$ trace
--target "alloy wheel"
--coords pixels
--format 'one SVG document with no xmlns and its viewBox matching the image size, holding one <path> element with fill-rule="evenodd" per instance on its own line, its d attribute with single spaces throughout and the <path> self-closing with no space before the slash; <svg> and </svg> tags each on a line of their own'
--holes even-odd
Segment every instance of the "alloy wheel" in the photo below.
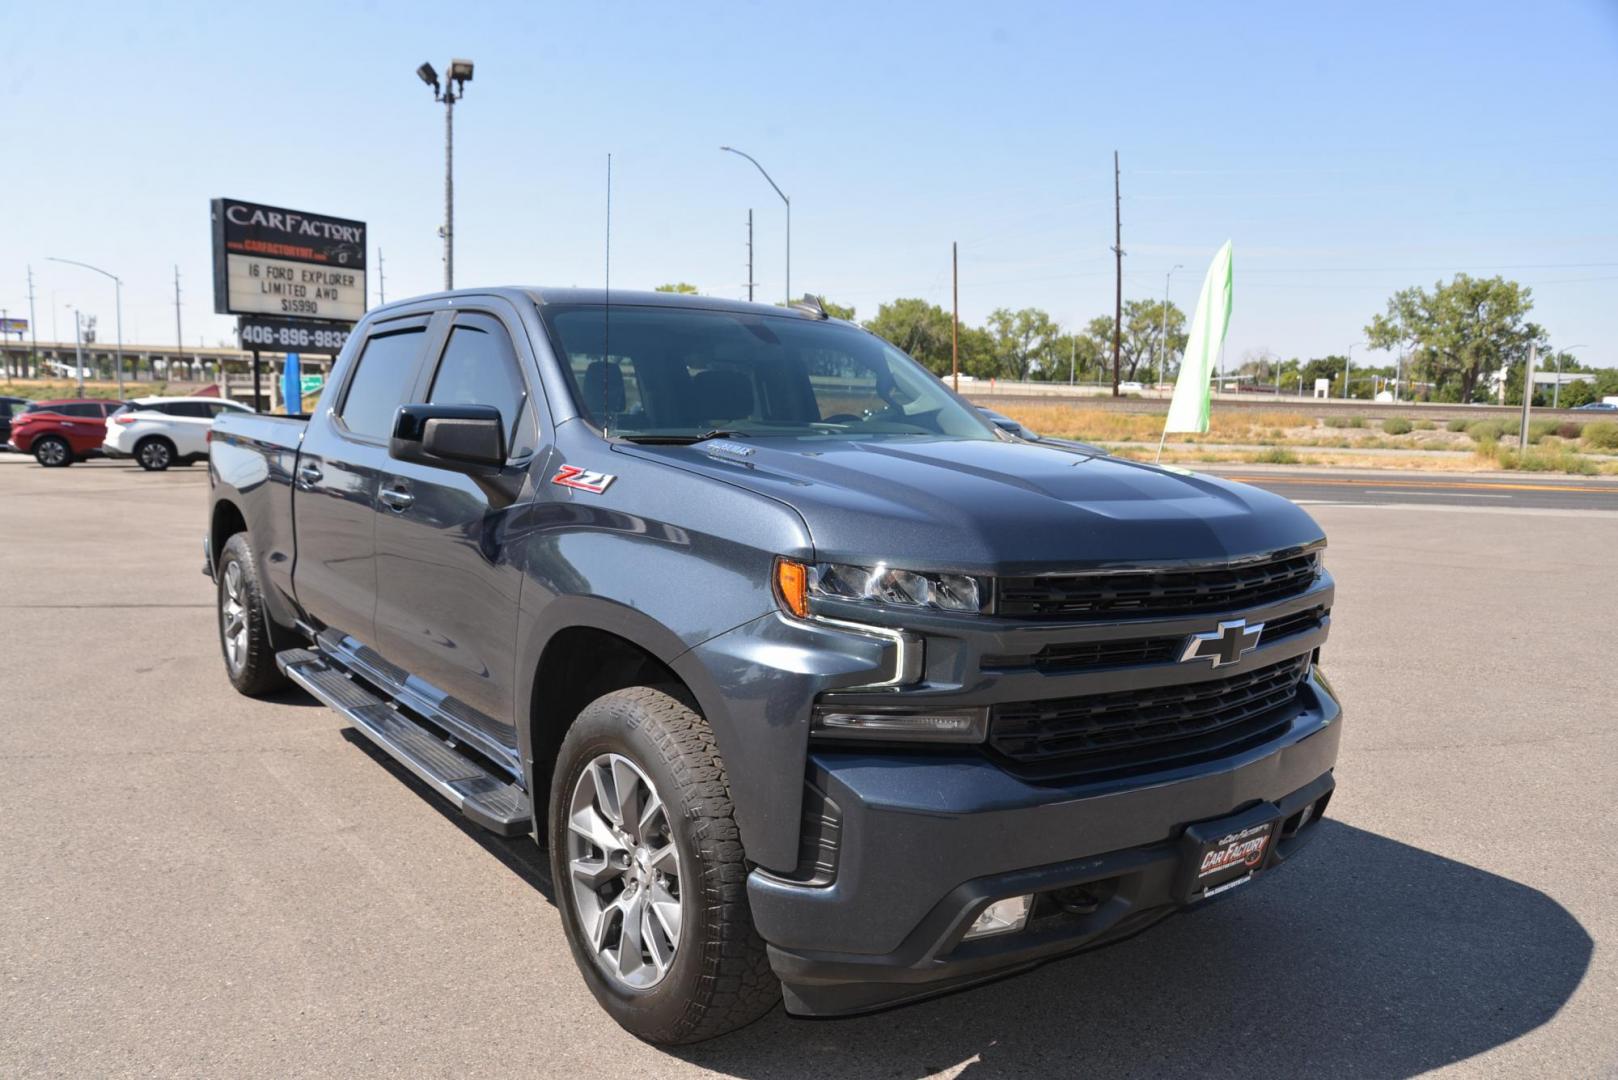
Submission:
<svg viewBox="0 0 1618 1080">
<path fill-rule="evenodd" d="M 140 447 L 140 463 L 148 469 L 157 470 L 166 467 L 169 463 L 169 451 L 166 445 L 159 441 L 154 440 L 146 443 Z"/>
<path fill-rule="evenodd" d="M 224 592 L 220 608 L 220 617 L 227 662 L 232 672 L 239 671 L 246 658 L 248 646 L 248 630 L 242 568 L 239 562 L 228 562 L 223 578 Z"/>
<path fill-rule="evenodd" d="M 682 938 L 680 862 L 666 808 L 649 776 L 627 756 L 609 752 L 593 759 L 578 778 L 569 805 L 568 863 L 576 910 L 588 944 L 602 969 L 626 987 L 643 991 L 657 985 L 669 971 Z"/>
<path fill-rule="evenodd" d="M 60 440 L 54 439 L 42 440 L 36 451 L 36 455 L 43 465 L 54 466 L 62 464 L 67 458 L 67 447 Z"/>
</svg>

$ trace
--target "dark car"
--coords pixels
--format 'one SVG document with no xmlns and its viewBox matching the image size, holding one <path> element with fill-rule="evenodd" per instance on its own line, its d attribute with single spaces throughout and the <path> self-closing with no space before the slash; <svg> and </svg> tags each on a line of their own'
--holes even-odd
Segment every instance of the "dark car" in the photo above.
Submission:
<svg viewBox="0 0 1618 1080">
<path fill-rule="evenodd" d="M 13 416 L 22 413 L 30 403 L 28 399 L 10 396 L 0 396 L 0 449 L 9 449 L 9 440 Z"/>
<path fill-rule="evenodd" d="M 310 419 L 222 414 L 212 428 L 204 570 L 216 580 L 218 636 L 228 679 L 248 696 L 298 683 L 479 826 L 547 847 L 560 922 L 586 985 L 618 1023 L 647 1041 L 685 1043 L 737 1029 L 782 1002 L 795 1015 L 842 1016 L 946 992 L 1126 937 L 1264 877 L 1304 849 L 1331 797 L 1343 714 L 1318 666 L 1335 597 L 1320 526 L 1293 502 L 1248 486 L 1008 435 L 895 347 L 812 304 L 790 309 L 668 294 L 507 288 L 440 294 L 371 309 L 354 328 Z M 1118 1000 L 1157 991 L 1145 984 L 1074 989 Z M 1273 900 L 1243 915 L 1248 937 L 1289 902 Z M 442 911 L 476 899 L 446 891 L 421 900 Z M 1202 934 L 1230 934 L 1239 920 L 1204 921 Z"/>
<path fill-rule="evenodd" d="M 12 449 L 33 454 L 43 467 L 63 467 L 90 457 L 102 456 L 107 418 L 124 403 L 98 399 L 67 399 L 31 403 L 20 414 L 12 416 L 9 440 Z"/>
</svg>

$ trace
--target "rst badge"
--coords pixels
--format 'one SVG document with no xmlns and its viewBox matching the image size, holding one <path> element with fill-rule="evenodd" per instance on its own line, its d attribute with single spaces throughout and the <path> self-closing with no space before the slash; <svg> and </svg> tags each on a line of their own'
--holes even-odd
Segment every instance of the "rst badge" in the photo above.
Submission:
<svg viewBox="0 0 1618 1080">
<path fill-rule="evenodd" d="M 598 494 L 604 493 L 617 477 L 613 474 L 583 469 L 582 467 L 564 464 L 558 470 L 551 482 L 558 485 Z"/>
</svg>

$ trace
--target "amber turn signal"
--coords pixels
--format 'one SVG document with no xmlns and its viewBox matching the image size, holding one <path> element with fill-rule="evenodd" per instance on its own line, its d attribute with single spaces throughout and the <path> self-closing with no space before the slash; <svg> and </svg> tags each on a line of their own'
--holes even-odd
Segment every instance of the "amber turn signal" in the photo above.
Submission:
<svg viewBox="0 0 1618 1080">
<path fill-rule="evenodd" d="M 808 618 L 808 570 L 804 564 L 778 557 L 775 564 L 774 588 L 778 602 L 784 610 L 799 618 Z"/>
</svg>

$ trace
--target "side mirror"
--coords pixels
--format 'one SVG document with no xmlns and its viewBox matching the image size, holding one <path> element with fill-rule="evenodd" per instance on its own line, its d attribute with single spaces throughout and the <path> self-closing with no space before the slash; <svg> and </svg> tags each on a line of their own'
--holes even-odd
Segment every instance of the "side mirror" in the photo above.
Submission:
<svg viewBox="0 0 1618 1080">
<path fill-rule="evenodd" d="M 389 455 L 395 459 L 448 469 L 476 476 L 497 472 L 505 463 L 507 455 L 501 412 L 493 406 L 411 404 L 400 407 L 389 446 Z"/>
</svg>

